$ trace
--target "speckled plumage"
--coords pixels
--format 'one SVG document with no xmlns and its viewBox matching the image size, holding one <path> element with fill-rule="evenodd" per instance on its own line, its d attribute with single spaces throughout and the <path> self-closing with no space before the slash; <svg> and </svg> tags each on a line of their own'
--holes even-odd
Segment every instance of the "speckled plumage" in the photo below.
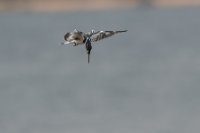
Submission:
<svg viewBox="0 0 200 133">
<path fill-rule="evenodd" d="M 91 32 L 87 33 L 82 32 L 75 29 L 73 32 L 67 32 L 64 36 L 65 42 L 61 44 L 65 44 L 65 45 L 69 44 L 73 44 L 73 46 L 82 45 L 80 44 L 85 44 L 88 56 L 88 64 L 90 60 L 90 52 L 92 48 L 92 42 L 94 42 L 104 39 L 108 37 L 110 37 L 116 34 L 124 32 L 127 32 L 127 30 L 119 31 L 99 31 L 95 32 L 93 29 Z"/>
</svg>

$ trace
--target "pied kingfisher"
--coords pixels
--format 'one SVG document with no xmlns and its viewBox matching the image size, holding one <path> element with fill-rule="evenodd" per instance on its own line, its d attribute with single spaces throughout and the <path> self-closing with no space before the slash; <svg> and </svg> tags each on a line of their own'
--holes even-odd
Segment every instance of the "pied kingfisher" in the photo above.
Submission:
<svg viewBox="0 0 200 133">
<path fill-rule="evenodd" d="M 61 43 L 61 44 L 65 45 L 69 44 L 73 44 L 73 46 L 77 46 L 83 44 L 85 44 L 85 47 L 87 51 L 88 57 L 88 64 L 90 61 L 90 52 L 92 48 L 92 47 L 91 43 L 94 42 L 98 41 L 105 38 L 112 36 L 119 33 L 126 32 L 127 32 L 127 30 L 117 31 L 99 31 L 95 32 L 94 30 L 90 31 L 92 32 L 84 33 L 75 29 L 73 32 L 67 32 L 64 36 L 65 42 Z"/>
</svg>

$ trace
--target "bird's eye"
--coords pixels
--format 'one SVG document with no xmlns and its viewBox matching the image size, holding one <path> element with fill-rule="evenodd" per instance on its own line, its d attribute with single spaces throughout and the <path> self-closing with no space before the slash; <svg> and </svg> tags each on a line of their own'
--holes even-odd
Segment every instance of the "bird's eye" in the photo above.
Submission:
<svg viewBox="0 0 200 133">
<path fill-rule="evenodd" d="M 79 38 L 74 38 L 75 40 L 79 40 Z"/>
</svg>

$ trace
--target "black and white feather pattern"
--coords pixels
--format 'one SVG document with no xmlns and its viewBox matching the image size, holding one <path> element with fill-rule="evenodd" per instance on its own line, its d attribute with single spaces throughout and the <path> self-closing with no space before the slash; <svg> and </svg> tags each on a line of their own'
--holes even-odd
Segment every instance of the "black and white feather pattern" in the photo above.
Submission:
<svg viewBox="0 0 200 133">
<path fill-rule="evenodd" d="M 79 44 L 84 44 L 84 40 L 88 37 L 91 38 L 91 41 L 94 42 L 104 39 L 108 37 L 110 37 L 116 34 L 124 32 L 127 32 L 127 30 L 122 30 L 124 31 L 101 31 L 85 33 L 78 31 L 69 32 L 65 34 L 64 39 L 68 42 Z"/>
<path fill-rule="evenodd" d="M 80 31 L 76 32 L 69 32 L 65 34 L 64 39 L 68 42 L 70 42 L 78 44 L 82 44 L 85 38 L 85 36 L 83 32 L 78 32 Z"/>
<path fill-rule="evenodd" d="M 82 44 L 85 44 L 88 56 L 88 64 L 90 61 L 90 54 L 92 47 L 92 42 L 94 42 L 104 39 L 108 37 L 110 37 L 116 34 L 124 32 L 127 32 L 127 30 L 117 31 L 99 31 L 95 32 L 94 30 L 90 31 L 92 32 L 84 33 L 75 29 L 73 32 L 69 32 L 64 35 L 65 42 L 61 43 L 62 44 L 73 44 L 75 46 Z"/>
<path fill-rule="evenodd" d="M 122 30 L 124 31 L 98 31 L 94 33 L 93 34 L 91 37 L 91 41 L 94 42 L 101 40 L 105 38 L 110 37 L 116 34 L 124 32 L 127 32 L 127 30 Z"/>
</svg>

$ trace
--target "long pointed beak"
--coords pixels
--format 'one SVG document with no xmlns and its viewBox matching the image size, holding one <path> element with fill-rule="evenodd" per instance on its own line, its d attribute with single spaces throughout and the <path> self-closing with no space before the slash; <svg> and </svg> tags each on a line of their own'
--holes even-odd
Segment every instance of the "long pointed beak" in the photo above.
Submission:
<svg viewBox="0 0 200 133">
<path fill-rule="evenodd" d="M 88 54 L 88 65 L 90 62 L 90 54 Z"/>
</svg>

